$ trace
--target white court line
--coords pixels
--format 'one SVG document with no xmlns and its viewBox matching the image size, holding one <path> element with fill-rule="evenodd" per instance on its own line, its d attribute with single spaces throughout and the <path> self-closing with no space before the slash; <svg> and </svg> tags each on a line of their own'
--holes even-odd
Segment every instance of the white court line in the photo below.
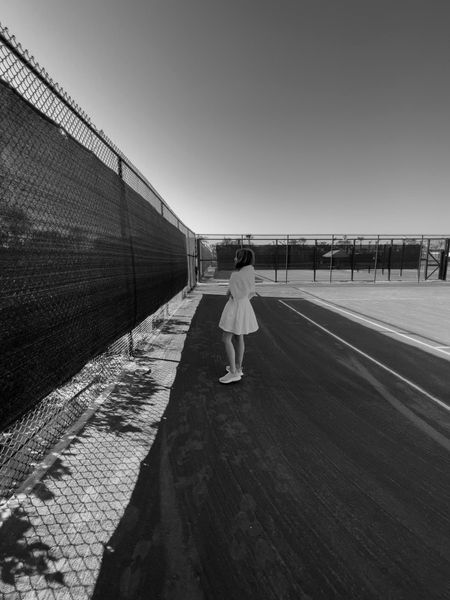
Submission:
<svg viewBox="0 0 450 600">
<path fill-rule="evenodd" d="M 450 346 L 434 346 L 414 337 L 407 335 L 390 328 L 382 325 L 365 317 L 360 316 L 353 312 L 346 310 L 328 302 L 314 297 L 313 301 L 331 307 L 332 310 L 336 310 L 360 320 L 375 326 L 386 331 L 405 338 L 415 343 L 420 344 L 430 349 L 439 351 L 448 356 L 450 353 L 450 351 L 445 350 L 445 348 L 450 348 Z"/>
<path fill-rule="evenodd" d="M 283 301 L 279 299 L 279 302 L 300 316 L 339 341 L 367 359 L 396 377 L 446 410 L 450 412 L 450 406 L 446 404 L 410 380 L 404 377 L 384 364 L 378 361 L 366 353 L 332 332 Z"/>
</svg>

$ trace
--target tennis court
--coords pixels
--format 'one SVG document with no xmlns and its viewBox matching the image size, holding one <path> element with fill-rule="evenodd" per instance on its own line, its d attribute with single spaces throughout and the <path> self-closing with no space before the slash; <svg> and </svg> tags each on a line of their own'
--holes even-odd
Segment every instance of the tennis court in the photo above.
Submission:
<svg viewBox="0 0 450 600">
<path fill-rule="evenodd" d="M 254 305 L 261 330 L 248 338 L 243 381 L 225 387 L 216 383 L 223 370 L 224 358 L 216 323 L 224 302 L 224 286 L 202 286 L 203 295 L 190 326 L 164 420 L 138 479 L 128 509 L 136 518 L 123 520 L 111 540 L 115 552 L 105 553 L 94 598 L 112 598 L 118 588 L 124 598 L 144 598 L 144 590 L 152 590 L 154 598 L 275 599 L 447 598 L 450 594 L 450 533 L 448 509 L 450 490 L 450 396 L 448 378 L 450 335 L 443 325 L 426 334 L 432 313 L 417 317 L 434 297 L 444 324 L 449 324 L 447 284 L 426 288 L 402 287 L 385 289 L 384 312 L 380 293 L 369 287 L 301 290 L 282 286 L 259 286 Z M 361 321 L 363 305 L 365 318 L 385 327 L 389 316 L 391 332 Z M 398 316 L 409 314 L 408 329 L 403 321 L 395 325 Z M 407 329 L 410 340 L 401 338 Z"/>
<path fill-rule="evenodd" d="M 450 348 L 450 287 L 447 283 L 366 285 L 257 285 L 258 296 L 252 300 L 261 330 L 248 337 L 243 380 L 225 387 L 216 380 L 224 373 L 224 355 L 217 322 L 225 300 L 226 281 L 198 286 L 183 302 L 157 339 L 139 349 L 107 401 L 76 431 L 69 432 L 67 445 L 51 452 L 58 459 L 25 492 L 0 529 L 3 567 L 0 591 L 7 600 L 25 600 L 38 594 L 59 600 L 164 598 L 169 600 L 226 599 L 434 599 L 450 597 L 450 533 L 448 507 L 450 488 L 450 393 L 448 383 Z"/>
<path fill-rule="evenodd" d="M 139 171 L 2 25 L 0 83 L 2 158 L 2 321 L 4 325 L 1 447 L 3 451 L 0 506 L 0 598 L 7 600 L 150 600 L 318 600 L 450 599 L 450 532 L 448 510 L 450 487 L 450 397 L 448 388 L 450 301 L 446 280 L 450 238 L 445 236 L 315 235 L 197 235 L 184 224 Z M 261 329 L 248 339 L 244 379 L 234 386 L 219 385 L 226 361 L 217 325 L 225 300 L 225 288 L 236 250 L 245 244 L 255 249 L 259 295 L 253 301 Z M 183 298 L 176 312 L 159 327 L 176 294 Z M 196 277 L 209 279 L 211 284 L 195 286 Z"/>
</svg>

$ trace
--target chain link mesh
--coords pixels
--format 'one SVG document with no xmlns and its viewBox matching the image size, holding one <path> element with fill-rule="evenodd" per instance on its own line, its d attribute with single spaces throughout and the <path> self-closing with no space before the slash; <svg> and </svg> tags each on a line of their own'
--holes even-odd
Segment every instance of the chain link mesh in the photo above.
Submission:
<svg viewBox="0 0 450 600">
<path fill-rule="evenodd" d="M 102 132 L 97 130 L 89 118 L 0 23 L 0 264 L 1 268 L 0 331 L 1 392 L 0 415 L 0 498 L 12 493 L 61 435 L 87 408 L 123 366 L 137 337 L 151 334 L 169 309 L 168 300 L 179 297 L 180 291 L 195 284 L 195 236 L 175 215 L 150 184 Z"/>
<path fill-rule="evenodd" d="M 450 238 L 446 236 L 418 236 L 344 235 L 316 236 L 286 235 L 282 236 L 256 235 L 237 236 L 227 234 L 223 235 L 197 235 L 200 276 L 206 280 L 227 278 L 233 269 L 236 249 L 244 246 L 252 248 L 255 254 L 257 275 L 263 280 L 278 282 L 373 281 L 415 281 L 446 280 L 450 245 Z"/>
</svg>

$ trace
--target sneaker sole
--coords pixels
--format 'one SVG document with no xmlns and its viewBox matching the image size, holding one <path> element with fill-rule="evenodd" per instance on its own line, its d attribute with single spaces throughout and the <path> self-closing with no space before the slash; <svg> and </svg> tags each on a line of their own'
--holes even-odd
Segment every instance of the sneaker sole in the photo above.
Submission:
<svg viewBox="0 0 450 600">
<path fill-rule="evenodd" d="M 236 383 L 240 381 L 242 379 L 240 378 L 238 379 L 234 379 L 227 381 L 221 381 L 219 378 L 219 383 L 223 384 L 224 385 L 230 384 L 232 383 Z"/>
</svg>

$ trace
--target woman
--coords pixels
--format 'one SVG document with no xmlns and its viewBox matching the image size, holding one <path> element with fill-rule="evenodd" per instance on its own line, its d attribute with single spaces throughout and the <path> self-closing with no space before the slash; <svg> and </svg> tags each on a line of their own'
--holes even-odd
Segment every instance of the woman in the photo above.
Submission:
<svg viewBox="0 0 450 600">
<path fill-rule="evenodd" d="M 226 384 L 238 381 L 243 377 L 242 365 L 245 348 L 244 335 L 254 332 L 259 328 L 254 311 L 249 300 L 255 295 L 254 252 L 248 248 L 242 248 L 237 251 L 234 259 L 235 265 L 235 270 L 231 275 L 227 294 L 229 298 L 222 313 L 219 326 L 223 331 L 223 340 L 229 364 L 226 374 L 219 379 L 220 383 Z M 233 344 L 233 335 L 237 344 L 236 350 Z"/>
</svg>

